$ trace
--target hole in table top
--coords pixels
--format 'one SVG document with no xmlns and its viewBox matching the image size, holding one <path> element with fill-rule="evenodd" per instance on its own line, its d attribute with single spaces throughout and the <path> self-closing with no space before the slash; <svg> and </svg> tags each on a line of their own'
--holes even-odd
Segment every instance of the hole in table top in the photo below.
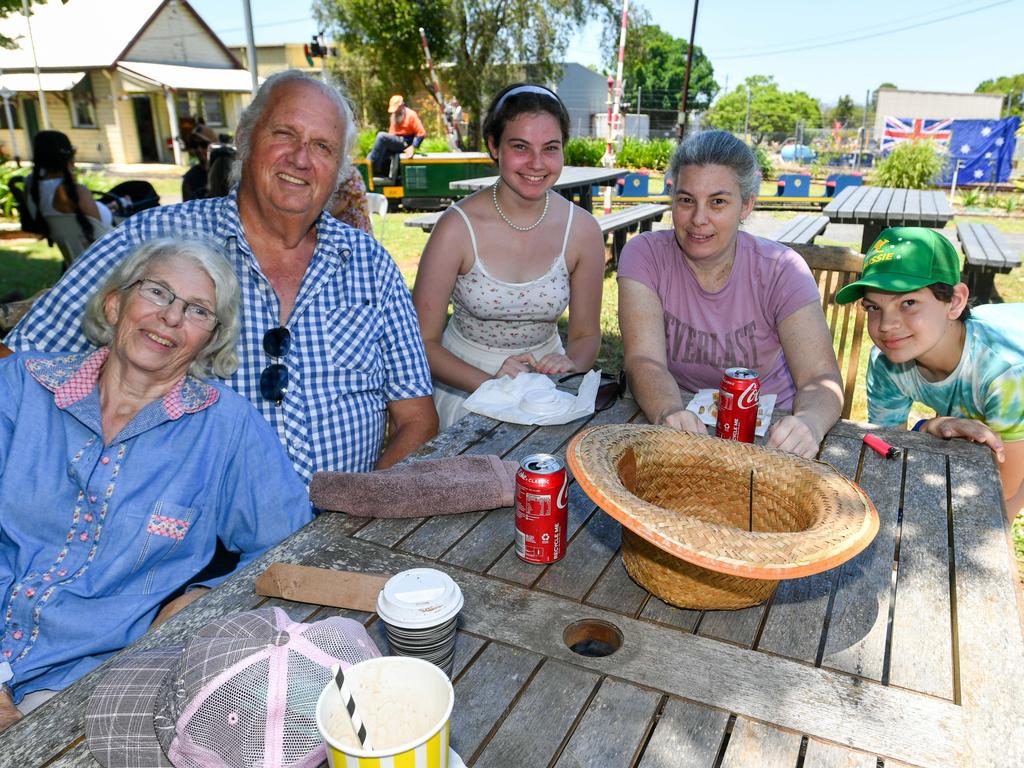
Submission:
<svg viewBox="0 0 1024 768">
<path fill-rule="evenodd" d="M 614 653 L 622 646 L 623 640 L 622 632 L 615 626 L 607 622 L 595 619 L 588 619 L 573 623 L 566 627 L 563 633 L 564 642 L 570 650 L 577 654 L 588 657 L 601 657 L 608 656 Z"/>
</svg>

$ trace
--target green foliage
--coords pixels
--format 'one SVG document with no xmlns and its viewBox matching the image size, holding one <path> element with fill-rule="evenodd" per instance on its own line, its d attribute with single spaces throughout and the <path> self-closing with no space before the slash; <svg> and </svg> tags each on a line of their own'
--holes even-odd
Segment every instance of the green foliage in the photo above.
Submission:
<svg viewBox="0 0 1024 768">
<path fill-rule="evenodd" d="M 886 157 L 878 164 L 873 175 L 872 183 L 879 186 L 915 189 L 926 189 L 937 179 L 947 161 L 932 141 L 907 141 L 901 143 Z"/>
<path fill-rule="evenodd" d="M 426 153 L 431 153 L 448 152 L 449 148 L 446 136 L 427 136 L 420 146 L 419 151 Z"/>
<path fill-rule="evenodd" d="M 378 131 L 374 128 L 363 128 L 358 134 L 353 149 L 353 158 L 363 158 L 367 157 L 374 144 L 376 137 Z"/>
<path fill-rule="evenodd" d="M 1013 211 L 1020 207 L 1020 201 L 1018 197 L 1014 195 L 1007 195 L 1002 202 L 1002 208 L 1008 213 L 1013 213 Z"/>
<path fill-rule="evenodd" d="M 0 211 L 5 218 L 10 218 L 15 215 L 15 200 L 13 194 L 10 190 L 8 183 L 11 178 L 27 176 L 31 169 L 28 165 L 19 168 L 4 166 L 0 166 Z"/>
<path fill-rule="evenodd" d="M 981 193 L 979 190 L 971 189 L 961 190 L 961 205 L 965 207 L 971 207 L 979 205 L 981 198 Z"/>
<path fill-rule="evenodd" d="M 997 93 L 1010 94 L 1010 100 L 1008 114 L 1024 116 L 1024 73 L 1014 75 L 1004 76 L 983 81 L 976 89 L 976 93 Z"/>
<path fill-rule="evenodd" d="M 711 109 L 705 113 L 705 121 L 709 126 L 735 132 L 742 132 L 746 121 L 748 92 L 750 96 L 749 129 L 755 144 L 759 144 L 767 134 L 791 132 L 795 129 L 797 121 L 802 121 L 806 127 L 820 127 L 822 120 L 818 102 L 803 91 L 782 92 L 772 77 L 756 75 L 750 77 L 733 91 L 720 98 Z"/>
<path fill-rule="evenodd" d="M 768 152 L 762 145 L 755 145 L 752 149 L 760 169 L 762 180 L 771 180 L 774 176 L 774 167 Z"/>
<path fill-rule="evenodd" d="M 595 138 L 581 138 L 571 138 L 564 146 L 563 152 L 565 165 L 592 167 L 598 167 L 606 149 L 606 142 Z"/>
<path fill-rule="evenodd" d="M 686 40 L 674 37 L 657 25 L 642 22 L 630 24 L 624 56 L 624 81 L 632 93 L 641 88 L 641 108 L 676 110 L 680 101 L 685 74 L 688 45 Z M 714 79 L 712 65 L 699 46 L 694 46 L 686 109 L 701 111 L 707 109 L 720 87 Z M 619 27 L 615 25 L 615 53 L 617 57 Z M 641 10 L 637 16 L 647 15 Z"/>
<path fill-rule="evenodd" d="M 616 166 L 634 169 L 643 169 L 662 170 L 666 168 L 670 157 L 676 145 L 672 139 L 639 140 L 634 138 L 625 138 L 622 149 L 616 154 Z"/>
</svg>

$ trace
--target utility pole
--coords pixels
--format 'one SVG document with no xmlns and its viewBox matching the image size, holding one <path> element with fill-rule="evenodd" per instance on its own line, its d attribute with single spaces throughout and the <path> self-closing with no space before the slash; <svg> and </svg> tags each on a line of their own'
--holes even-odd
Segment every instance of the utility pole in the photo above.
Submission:
<svg viewBox="0 0 1024 768">
<path fill-rule="evenodd" d="M 258 87 L 257 62 L 251 11 L 250 0 L 242 0 L 247 45 L 248 61 L 251 78 L 252 88 L 252 96 L 255 97 Z"/>
<path fill-rule="evenodd" d="M 32 57 L 33 67 L 37 83 L 37 91 L 39 100 L 45 129 L 49 130 L 51 126 L 47 106 L 46 96 L 42 86 L 41 76 L 38 65 L 32 30 L 31 17 L 29 6 L 29 0 L 23 0 L 23 13 L 26 18 L 26 22 L 28 30 L 30 47 Z"/>
<path fill-rule="evenodd" d="M 681 143 L 685 135 L 687 124 L 687 106 L 689 85 L 694 45 L 695 31 L 697 20 L 699 0 L 694 0 L 694 4 L 691 28 L 682 93 L 681 114 L 681 118 L 678 128 L 678 139 Z"/>
</svg>

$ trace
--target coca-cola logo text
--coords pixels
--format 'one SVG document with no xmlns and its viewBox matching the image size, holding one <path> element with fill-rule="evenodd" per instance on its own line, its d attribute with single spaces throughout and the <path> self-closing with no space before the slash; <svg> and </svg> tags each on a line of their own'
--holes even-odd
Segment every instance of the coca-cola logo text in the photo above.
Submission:
<svg viewBox="0 0 1024 768">
<path fill-rule="evenodd" d="M 756 383 L 751 383 L 739 396 L 736 402 L 738 408 L 743 409 L 757 408 L 759 401 L 759 385 Z"/>
</svg>

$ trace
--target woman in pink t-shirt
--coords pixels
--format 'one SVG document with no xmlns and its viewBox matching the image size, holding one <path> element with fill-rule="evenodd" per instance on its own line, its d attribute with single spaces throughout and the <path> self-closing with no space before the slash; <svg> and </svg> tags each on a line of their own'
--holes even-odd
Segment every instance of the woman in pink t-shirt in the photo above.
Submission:
<svg viewBox="0 0 1024 768">
<path fill-rule="evenodd" d="M 674 152 L 667 175 L 674 181 L 673 229 L 646 233 L 631 240 L 622 253 L 618 270 L 620 323 L 631 390 L 651 422 L 700 433 L 706 429 L 695 414 L 684 409 L 680 392 L 717 387 L 726 368 L 740 366 L 759 371 L 763 393 L 778 394 L 777 407 L 793 413 L 776 421 L 769 434 L 767 445 L 804 456 L 815 456 L 821 440 L 840 415 L 843 401 L 841 379 L 815 281 L 803 259 L 788 247 L 738 231 L 754 206 L 760 180 L 754 155 L 746 145 L 725 131 L 708 131 L 690 138 Z"/>
</svg>

